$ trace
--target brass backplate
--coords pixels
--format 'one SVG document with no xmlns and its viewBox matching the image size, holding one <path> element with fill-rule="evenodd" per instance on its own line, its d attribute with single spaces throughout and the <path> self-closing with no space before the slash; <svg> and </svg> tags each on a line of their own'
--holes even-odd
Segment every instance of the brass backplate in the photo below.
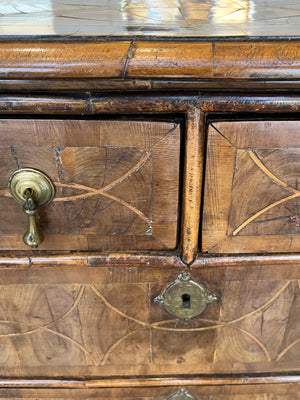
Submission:
<svg viewBox="0 0 300 400">
<path fill-rule="evenodd" d="M 197 398 L 188 393 L 186 390 L 182 389 L 181 388 L 178 392 L 168 397 L 166 400 L 197 400 Z"/>
<path fill-rule="evenodd" d="M 195 282 L 187 271 L 183 271 L 178 277 L 177 280 L 172 283 L 164 290 L 163 294 L 156 297 L 153 301 L 165 307 L 166 311 L 180 319 L 184 323 L 188 323 L 193 318 L 201 314 L 209 304 L 218 299 L 213 294 L 209 293 L 201 283 Z"/>
<path fill-rule="evenodd" d="M 25 193 L 28 188 L 32 191 L 34 200 L 39 207 L 45 206 L 51 202 L 54 197 L 55 193 L 55 189 L 50 179 L 43 173 L 37 170 L 30 168 L 24 168 L 14 171 L 10 176 L 8 184 L 9 190 L 12 196 L 18 203 L 22 205 L 25 203 L 26 199 Z"/>
</svg>

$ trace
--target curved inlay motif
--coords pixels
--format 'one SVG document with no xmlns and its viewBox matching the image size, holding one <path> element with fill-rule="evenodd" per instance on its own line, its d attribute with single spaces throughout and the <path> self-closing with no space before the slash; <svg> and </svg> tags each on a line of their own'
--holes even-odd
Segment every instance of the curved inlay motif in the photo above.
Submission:
<svg viewBox="0 0 300 400">
<path fill-rule="evenodd" d="M 69 196 L 59 197 L 55 197 L 52 202 L 61 202 L 74 201 L 79 199 L 83 199 L 99 195 L 112 199 L 136 214 L 140 217 L 146 222 L 150 224 L 151 220 L 147 217 L 139 210 L 125 201 L 115 196 L 108 193 L 107 192 L 115 187 L 120 184 L 132 175 L 140 170 L 142 167 L 151 156 L 151 151 L 145 153 L 137 163 L 125 173 L 117 179 L 112 182 L 104 187 L 99 189 L 95 189 L 91 187 L 80 184 L 72 184 L 57 182 L 53 182 L 55 187 L 66 188 L 83 191 L 85 191 L 85 193 Z M 0 196 L 11 197 L 11 195 L 8 189 L 0 190 Z"/>
<path fill-rule="evenodd" d="M 248 149 L 247 153 L 251 159 L 255 164 L 269 179 L 277 184 L 281 187 L 289 192 L 294 193 L 284 198 L 279 200 L 278 200 L 258 211 L 246 220 L 236 228 L 233 232 L 233 236 L 236 236 L 240 231 L 257 218 L 261 215 L 280 204 L 284 203 L 289 200 L 296 198 L 300 196 L 300 191 L 289 186 L 284 182 L 274 175 L 263 163 L 254 151 Z"/>
<path fill-rule="evenodd" d="M 232 330 L 257 346 L 264 356 L 265 362 L 269 363 L 283 359 L 300 342 L 300 337 L 286 342 L 285 347 L 281 348 L 275 355 L 270 353 L 267 341 L 265 344 L 263 335 L 259 332 L 248 331 L 245 327 L 251 323 L 251 318 L 259 316 L 275 305 L 275 301 L 280 301 L 293 291 L 296 295 L 300 288 L 292 281 L 286 281 L 270 298 L 254 310 L 232 320 L 218 320 L 206 318 L 196 318 L 198 327 L 181 325 L 176 319 L 151 322 L 131 315 L 116 306 L 93 284 L 77 285 L 76 294 L 74 292 L 74 301 L 65 312 L 43 325 L 38 325 L 27 321 L 2 319 L 0 325 L 9 327 L 12 331 L 0 334 L 0 344 L 2 339 L 30 336 L 47 333 L 58 337 L 79 349 L 86 358 L 86 365 L 105 366 L 113 352 L 117 354 L 120 346 L 129 346 L 127 340 L 134 340 L 137 346 L 146 346 L 145 338 L 151 331 L 151 337 L 155 338 L 156 332 L 167 332 L 180 334 L 191 333 L 199 335 L 199 340 L 204 332 L 217 330 L 220 338 L 224 328 Z M 131 328 L 120 333 L 106 348 L 99 359 L 96 342 L 87 344 L 83 336 L 79 339 L 78 334 L 71 336 L 61 330 L 63 325 L 72 325 L 79 321 L 79 332 L 86 329 L 94 329 L 94 324 L 98 325 L 99 337 L 103 334 L 100 322 L 102 313 L 109 311 L 110 318 L 107 325 L 102 328 L 113 332 L 115 319 L 114 315 L 118 317 L 124 326 L 130 323 Z M 88 308 L 87 298 L 90 302 L 94 295 L 99 299 L 103 306 L 99 316 L 93 315 L 93 320 L 80 321 L 81 304 L 82 300 Z M 140 344 L 137 340 L 138 336 L 144 338 Z M 18 310 L 18 316 L 27 311 Z M 239 353 L 234 356 L 239 361 Z M 250 323 L 241 325 L 242 321 Z M 219 354 L 219 359 L 222 360 L 222 354 Z M 85 323 L 89 326 L 81 326 Z"/>
</svg>

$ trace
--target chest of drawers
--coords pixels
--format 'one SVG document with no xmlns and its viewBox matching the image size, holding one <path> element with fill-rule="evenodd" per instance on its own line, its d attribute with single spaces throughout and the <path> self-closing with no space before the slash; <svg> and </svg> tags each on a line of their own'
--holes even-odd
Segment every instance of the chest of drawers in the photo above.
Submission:
<svg viewBox="0 0 300 400">
<path fill-rule="evenodd" d="M 16 25 L 15 34 L 0 41 L 0 217 L 2 221 L 0 229 L 0 399 L 111 399 L 298 400 L 300 393 L 299 248 L 298 181 L 300 177 L 299 140 L 300 116 L 299 78 L 300 42 L 286 31 L 282 37 L 253 37 L 231 37 L 226 30 L 213 39 L 211 32 L 189 36 L 184 27 L 173 38 L 130 36 L 122 30 L 130 25 L 127 20 L 119 26 L 120 36 L 110 37 L 109 26 L 94 27 L 94 38 L 85 33 L 71 38 L 61 31 L 57 5 L 53 5 L 59 36 L 23 37 Z M 27 217 L 8 189 L 9 178 L 16 170 L 29 168 L 43 172 L 54 183 L 55 195 L 52 203 L 38 209 L 35 220 L 45 239 L 36 250 L 24 245 L 22 237 L 27 228 Z M 135 5 L 126 5 L 121 15 L 132 16 Z M 72 17 L 79 11 L 76 5 L 64 5 Z M 182 13 L 188 13 L 190 2 L 185 1 Z M 219 8 L 210 4 L 212 14 Z M 200 3 L 192 9 L 204 9 Z"/>
</svg>

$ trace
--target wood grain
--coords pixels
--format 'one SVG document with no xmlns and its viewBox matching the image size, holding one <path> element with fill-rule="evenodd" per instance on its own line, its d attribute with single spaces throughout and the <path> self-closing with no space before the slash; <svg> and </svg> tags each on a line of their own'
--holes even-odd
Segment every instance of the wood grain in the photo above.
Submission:
<svg viewBox="0 0 300 400">
<path fill-rule="evenodd" d="M 205 42 L 188 44 L 174 41 L 169 43 L 159 42 L 133 42 L 134 52 L 133 56 L 128 60 L 127 76 L 130 78 L 145 77 L 182 77 L 193 76 L 201 78 L 210 78 L 213 73 L 213 51 L 211 43 Z"/>
<path fill-rule="evenodd" d="M 171 377 L 125 378 L 109 378 L 76 380 L 44 379 L 1 379 L 0 384 L 2 388 L 38 388 L 42 389 L 49 388 L 66 388 L 73 389 L 96 388 L 141 388 L 186 387 L 209 386 L 216 390 L 218 386 L 223 389 L 228 385 L 232 385 L 231 391 L 233 389 L 233 385 L 239 387 L 239 390 L 246 391 L 250 389 L 246 386 L 254 385 L 263 389 L 267 389 L 272 385 L 276 385 L 277 389 L 284 387 L 297 387 L 300 379 L 298 375 L 275 375 L 273 376 L 245 376 L 241 377 L 237 376 L 221 377 L 177 377 L 169 378 Z"/>
<path fill-rule="evenodd" d="M 247 79 L 251 80 L 284 78 L 285 79 L 299 79 L 300 43 L 274 42 L 238 43 L 219 42 L 215 43 L 214 52 L 214 77 L 225 79 Z"/>
<path fill-rule="evenodd" d="M 206 177 L 204 214 L 203 219 L 203 251 L 219 253 L 230 253 L 293 252 L 298 251 L 300 247 L 300 241 L 298 235 L 298 200 L 299 194 L 297 182 L 300 171 L 298 162 L 299 156 L 298 121 L 247 121 L 243 122 L 227 122 L 213 123 L 209 129 L 208 140 L 208 165 Z"/>
<path fill-rule="evenodd" d="M 297 373 L 300 347 L 300 327 L 298 319 L 299 304 L 299 268 L 293 265 L 287 278 L 284 266 L 272 267 L 268 265 L 246 269 L 241 266 L 194 268 L 191 273 L 194 279 L 201 282 L 218 297 L 218 301 L 209 305 L 202 315 L 196 318 L 188 325 L 184 325 L 151 300 L 159 294 L 177 277 L 182 268 L 166 267 L 145 267 L 148 258 L 139 261 L 143 264 L 138 267 L 113 266 L 113 256 L 109 267 L 95 263 L 93 258 L 86 264 L 87 257 L 81 256 L 76 267 L 64 262 L 61 256 L 60 264 L 45 257 L 46 264 L 37 258 L 26 270 L 17 265 L 6 265 L 4 259 L 0 273 L 1 277 L 0 304 L 0 343 L 3 349 L 0 359 L 0 364 L 4 366 L 1 377 L 12 377 L 37 378 L 41 376 L 51 378 L 84 376 L 88 378 L 99 377 L 158 376 L 165 377 L 184 374 L 273 373 Z"/>
<path fill-rule="evenodd" d="M 64 266 L 85 267 L 119 267 L 121 272 L 123 267 L 137 267 L 146 266 L 152 271 L 159 268 L 167 265 L 170 268 L 179 270 L 186 267 L 178 256 L 170 254 L 161 254 L 157 253 L 151 254 L 127 253 L 115 252 L 117 253 L 107 252 L 95 253 L 91 252 L 85 253 L 81 252 L 77 253 L 75 252 L 64 254 L 45 254 L 41 252 L 28 253 L 19 251 L 17 254 L 8 252 L 2 252 L 0 259 L 0 269 L 8 266 L 16 268 L 26 268 L 47 266 L 48 267 Z M 269 266 L 275 271 L 284 265 L 284 271 L 281 270 L 281 276 L 289 276 L 287 275 L 282 275 L 287 270 L 291 275 L 293 267 L 300 265 L 300 254 L 287 254 L 251 255 L 219 256 L 214 257 L 210 255 L 198 256 L 190 267 L 190 269 L 201 268 L 233 267 L 244 265 L 249 271 L 262 265 Z M 235 270 L 230 268 L 229 271 Z"/>
<path fill-rule="evenodd" d="M 143 254 L 103 253 L 52 254 L 20 252 L 18 257 L 12 247 L 21 248 L 21 235 L 3 228 L 2 246 L 8 250 L 0 258 L 0 361 L 1 365 L 0 398 L 160 399 L 169 397 L 183 386 L 200 399 L 209 400 L 299 400 L 300 327 L 299 322 L 299 254 L 270 255 L 274 252 L 299 251 L 297 208 L 298 142 L 298 122 L 259 122 L 244 134 L 244 124 L 237 121 L 235 130 L 229 122 L 220 123 L 213 137 L 209 135 L 206 171 L 211 187 L 206 184 L 204 219 L 207 235 L 202 244 L 217 253 L 254 252 L 250 255 L 196 257 L 204 157 L 205 115 L 212 113 L 260 113 L 299 113 L 299 98 L 290 91 L 298 87 L 299 69 L 299 41 L 263 42 L 168 41 L 164 42 L 134 41 L 102 41 L 0 42 L 0 88 L 15 92 L 0 99 L 1 114 L 34 115 L 63 115 L 63 122 L 48 117 L 34 126 L 26 121 L 0 124 L 2 172 L 0 179 L 3 198 L 8 201 L 5 171 L 13 163 L 25 165 L 38 155 L 38 168 L 47 170 L 56 182 L 59 195 L 53 205 L 58 211 L 51 219 L 54 223 L 50 249 L 75 250 L 163 250 L 176 248 L 178 226 L 181 216 L 178 211 L 179 175 L 179 144 L 185 144 L 181 261 L 176 252 Z M 193 277 L 218 296 L 218 302 L 211 304 L 199 318 L 184 326 L 151 301 L 185 269 L 188 263 Z M 64 117 L 68 115 L 96 115 L 100 114 L 149 114 L 160 113 L 187 116 L 186 137 L 181 143 L 178 124 L 169 123 L 135 122 L 106 123 L 110 135 L 96 119 Z M 4 201 L 2 211 L 4 226 L 18 226 L 20 218 L 5 211 L 11 206 Z M 140 90 L 164 89 L 165 93 L 85 93 L 100 90 Z M 67 230 L 82 212 L 85 217 L 76 233 Z M 105 211 L 99 219 L 89 212 L 98 208 L 98 196 Z M 45 232 L 51 235 L 46 208 L 41 214 Z M 103 175 L 93 172 L 108 164 L 112 167 Z M 289 89 L 287 94 L 269 93 L 267 89 Z M 259 211 L 257 199 L 251 199 L 253 193 L 266 203 Z M 256 227 L 256 213 L 262 211 L 257 217 L 269 216 Z M 243 94 L 226 93 L 226 89 L 243 89 Z M 98 239 L 99 227 L 106 229 L 107 235 Z M 282 225 L 287 209 L 291 223 Z M 112 207 L 111 220 L 102 217 Z M 263 95 L 244 92 L 264 89 Z M 28 90 L 45 91 L 38 95 L 28 94 Z M 218 93 L 205 93 L 203 89 L 217 89 Z M 285 200 L 282 193 L 289 193 L 291 199 Z M 15 156 L 6 151 L 12 145 Z M 264 257 L 254 253 L 269 252 Z M 61 95 L 48 93 L 63 90 Z M 182 92 L 170 92 L 178 87 Z"/>
<path fill-rule="evenodd" d="M 0 389 L 0 399 L 26 399 L 30 400 L 39 399 L 60 399 L 64 400 L 71 399 L 78 399 L 115 400 L 119 399 L 138 400 L 153 400 L 164 399 L 176 393 L 180 389 L 178 386 L 170 387 L 149 388 L 141 387 L 130 388 L 126 387 L 122 388 L 96 388 L 70 389 L 66 388 L 58 389 L 54 389 L 50 388 L 46 389 L 40 388 L 28 389 L 24 388 L 22 389 L 10 388 Z M 234 385 L 216 386 L 183 386 L 190 394 L 195 396 L 199 399 L 210 400 L 292 400 L 299 400 L 299 385 L 295 384 L 263 385 L 254 385 L 248 386 L 238 386 Z"/>
<path fill-rule="evenodd" d="M 130 91 L 149 91 L 153 89 L 171 90 L 205 90 L 209 89 L 230 90 L 238 90 L 243 89 L 244 92 L 248 91 L 249 93 L 254 90 L 263 90 L 267 93 L 272 93 L 276 89 L 295 92 L 300 89 L 300 85 L 299 81 L 287 80 L 280 81 L 276 80 L 266 80 L 250 81 L 238 80 L 234 81 L 193 79 L 185 80 L 184 78 L 178 79 L 170 78 L 159 79 L 155 78 L 123 79 L 114 78 L 104 79 L 98 78 L 92 79 L 84 78 L 79 80 L 71 78 L 67 80 L 62 79 L 34 79 L 30 80 L 14 79 L 0 79 L 0 90 L 7 92 L 25 92 L 29 89 L 32 93 L 39 91 L 45 91 L 55 93 L 71 90 L 81 91 L 98 91 L 102 90 L 113 91 L 123 90 Z"/>
<path fill-rule="evenodd" d="M 22 234 L 26 231 L 27 220 L 20 206 L 11 198 L 6 185 L 10 175 L 17 168 L 30 167 L 43 171 L 52 179 L 56 188 L 56 195 L 53 202 L 47 207 L 39 210 L 39 224 L 47 239 L 39 248 L 45 250 L 81 250 L 112 249 L 119 250 L 176 248 L 177 242 L 177 217 L 179 182 L 179 164 L 180 132 L 178 124 L 159 122 L 75 120 L 37 120 L 1 119 L 0 124 L 1 145 L 0 186 L 0 193 L 2 220 L 1 249 L 26 249 L 22 242 Z M 167 162 L 171 156 L 172 163 Z"/>
<path fill-rule="evenodd" d="M 195 108 L 195 103 L 203 113 L 228 112 L 247 113 L 297 113 L 299 109 L 300 103 L 298 96 L 288 94 L 284 95 L 264 94 L 252 94 L 246 95 L 238 93 L 234 94 L 222 93 L 222 95 L 207 93 L 201 96 L 198 91 L 193 91 L 189 93 L 183 92 L 170 94 L 163 93 L 159 95 L 153 94 L 140 95 L 136 94 L 122 94 L 117 96 L 110 94 L 103 94 L 103 96 L 81 93 L 79 98 L 74 96 L 64 95 L 18 95 L 14 94 L 0 96 L 0 112 L 3 114 L 17 114 L 74 115 L 82 114 L 84 115 L 120 113 L 131 114 L 136 114 L 143 113 L 147 114 L 160 113 L 186 113 Z"/>
<path fill-rule="evenodd" d="M 203 172 L 204 155 L 205 121 L 204 114 L 198 109 L 193 109 L 187 114 L 186 129 L 185 152 L 184 184 L 183 203 L 183 218 L 182 241 L 182 260 L 189 265 L 193 262 L 196 257 L 198 246 L 198 239 L 200 219 L 201 199 L 201 192 Z"/>
<path fill-rule="evenodd" d="M 166 42 L 158 41 L 95 41 L 90 42 L 62 41 L 43 42 L 33 41 L 27 42 L 9 41 L 0 43 L 0 54 L 2 62 L 0 66 L 0 78 L 5 79 L 85 78 L 93 79 L 106 78 L 114 78 L 136 79 L 148 77 L 154 78 L 221 79 L 233 81 L 246 79 L 250 81 L 265 80 L 289 80 L 299 78 L 299 41 L 273 41 L 229 42 L 197 41 L 182 42 L 174 40 Z"/>
<path fill-rule="evenodd" d="M 43 43 L 30 41 L 32 42 L 2 42 L 0 45 L 0 56 L 2 61 L 0 65 L 0 76 L 4 78 L 20 78 L 24 79 L 33 78 L 52 78 L 58 76 L 62 78 L 78 78 L 87 75 L 91 78 L 104 78 L 113 77 L 118 78 L 123 77 L 123 72 L 126 61 L 126 56 L 130 46 L 130 41 L 118 42 L 95 42 L 80 44 L 72 42 L 65 42 L 60 44 L 48 42 Z"/>
</svg>

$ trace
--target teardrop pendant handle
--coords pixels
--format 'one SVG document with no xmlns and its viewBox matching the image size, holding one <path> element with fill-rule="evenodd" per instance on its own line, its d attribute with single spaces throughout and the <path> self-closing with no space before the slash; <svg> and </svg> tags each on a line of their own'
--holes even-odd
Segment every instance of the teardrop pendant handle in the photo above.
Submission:
<svg viewBox="0 0 300 400">
<path fill-rule="evenodd" d="M 36 214 L 39 208 L 48 205 L 53 200 L 55 193 L 55 188 L 50 178 L 40 171 L 30 168 L 23 168 L 15 171 L 10 175 L 8 186 L 9 186 L 9 190 L 12 196 L 18 203 L 22 205 L 23 210 L 28 217 L 28 228 L 23 237 L 23 240 L 25 244 L 33 248 L 37 248 L 44 240 L 42 233 L 38 230 L 36 222 Z"/>
</svg>

